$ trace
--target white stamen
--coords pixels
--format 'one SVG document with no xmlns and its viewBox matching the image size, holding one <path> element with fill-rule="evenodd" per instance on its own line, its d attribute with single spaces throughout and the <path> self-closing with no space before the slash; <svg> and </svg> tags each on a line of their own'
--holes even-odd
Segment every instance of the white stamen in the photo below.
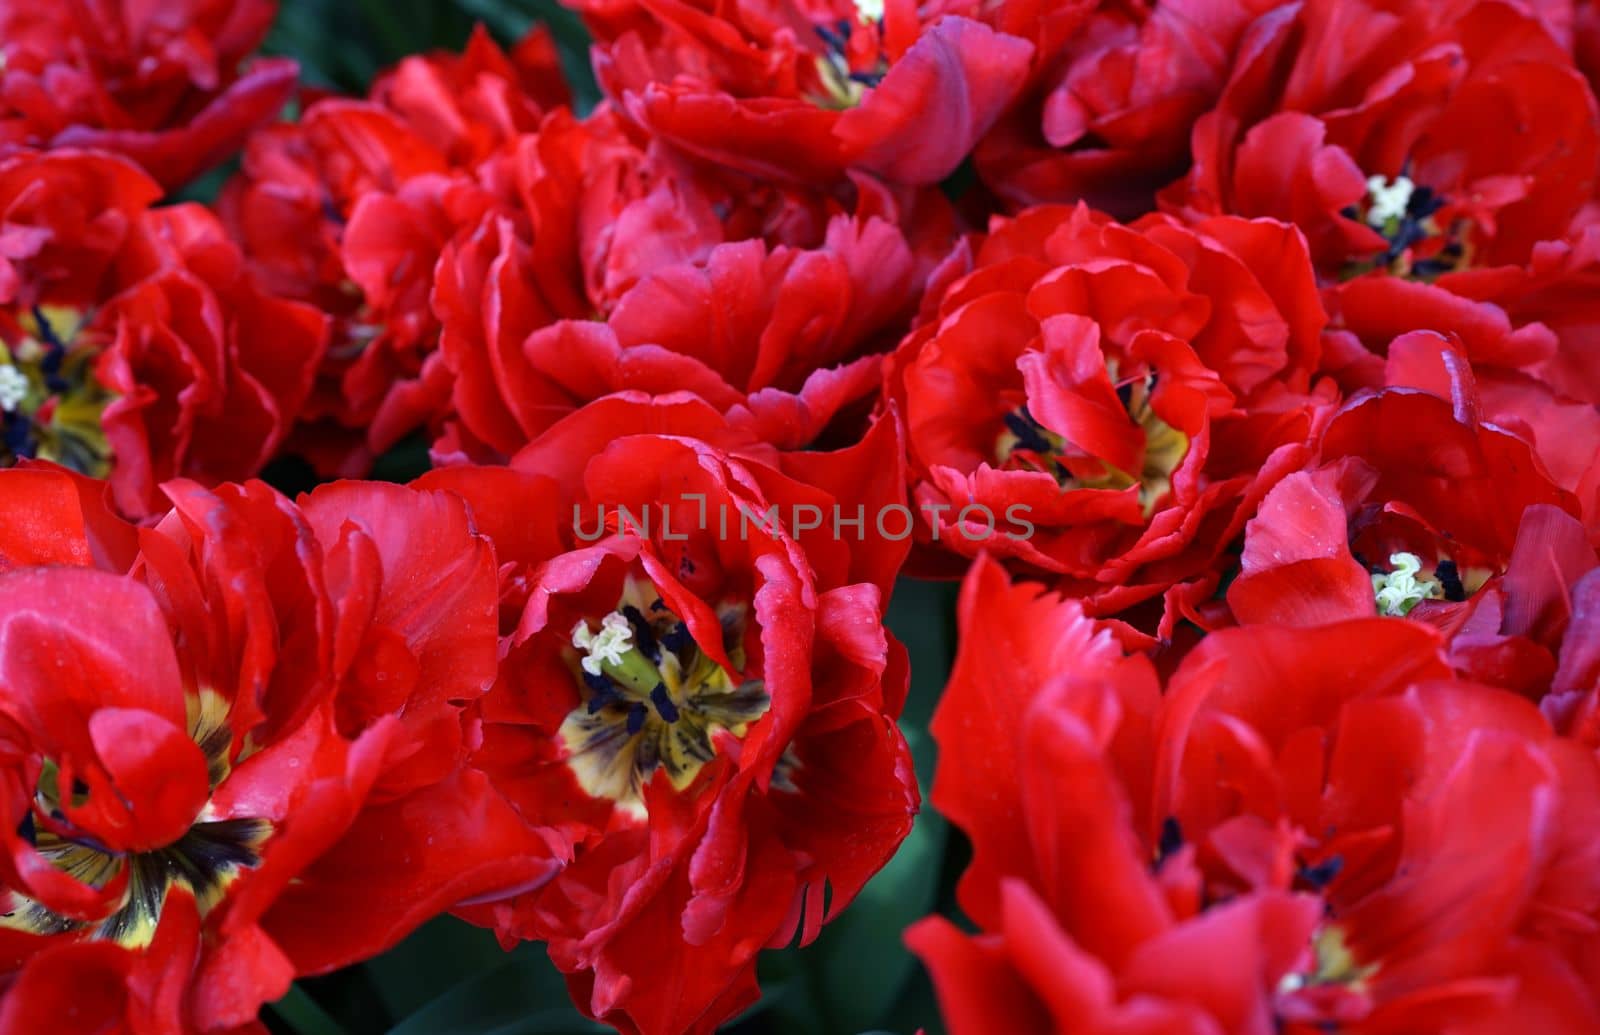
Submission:
<svg viewBox="0 0 1600 1035">
<path fill-rule="evenodd" d="M 600 675 L 604 663 L 621 666 L 625 653 L 632 649 L 633 630 L 627 619 L 621 613 L 611 612 L 602 621 L 600 634 L 592 634 L 586 621 L 581 620 L 572 628 L 571 641 L 574 646 L 585 653 L 581 663 L 584 670 L 592 675 Z"/>
<path fill-rule="evenodd" d="M 1405 552 L 1391 554 L 1389 561 L 1394 570 L 1386 574 L 1373 574 L 1371 578 L 1378 612 L 1384 616 L 1402 617 L 1423 600 L 1442 596 L 1442 585 L 1436 581 L 1416 578 L 1423 564 L 1417 555 Z"/>
<path fill-rule="evenodd" d="M 12 364 L 0 364 L 0 411 L 13 412 L 19 407 L 29 390 L 29 383 L 26 377 Z"/>
<path fill-rule="evenodd" d="M 854 0 L 860 19 L 864 22 L 877 22 L 882 20 L 884 16 L 885 6 L 884 0 Z"/>
<path fill-rule="evenodd" d="M 1415 183 L 1402 174 L 1391 182 L 1381 175 L 1372 175 L 1367 182 L 1368 193 L 1371 199 L 1366 221 L 1375 228 L 1381 228 L 1392 219 L 1398 219 L 1404 216 L 1415 189 Z"/>
</svg>

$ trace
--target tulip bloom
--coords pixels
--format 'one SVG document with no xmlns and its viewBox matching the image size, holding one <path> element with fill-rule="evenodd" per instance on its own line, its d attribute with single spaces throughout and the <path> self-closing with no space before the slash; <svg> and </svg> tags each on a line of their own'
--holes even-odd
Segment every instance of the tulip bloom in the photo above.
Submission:
<svg viewBox="0 0 1600 1035">
<path fill-rule="evenodd" d="M 531 823 L 560 829 L 577 845 L 572 863 L 542 889 L 463 914 L 511 937 L 546 940 L 580 1007 L 621 1030 L 648 1033 L 708 1032 L 756 999 L 756 950 L 814 938 L 888 858 L 909 830 L 918 797 L 908 749 L 895 724 L 906 691 L 905 653 L 881 625 L 884 602 L 905 547 L 875 535 L 871 513 L 904 500 L 895 424 L 881 421 L 859 446 L 831 454 L 783 456 L 725 423 L 714 409 L 683 394 L 653 400 L 636 394 L 603 398 L 561 421 L 514 459 L 511 470 L 462 467 L 433 472 L 421 484 L 460 493 L 481 514 L 499 515 L 487 531 L 500 548 L 505 661 L 496 688 L 482 700 L 483 742 L 473 759 Z M 852 514 L 866 514 L 859 539 L 829 527 L 841 509 Z"/>
<path fill-rule="evenodd" d="M 1162 594 L 1174 586 L 1212 579 L 1216 560 L 1271 484 L 1306 460 L 1314 425 L 1333 398 L 1332 385 L 1314 383 L 1324 317 L 1301 239 L 1281 223 L 1221 218 L 1189 228 L 1155 216 L 1126 227 L 1088 210 L 1045 207 L 999 224 L 978 251 L 975 270 L 951 284 L 893 356 L 885 395 L 906 415 L 914 498 L 930 519 L 918 523 L 925 550 L 969 556 L 988 549 L 1024 570 L 1056 577 L 1096 614 L 1109 614 Z"/>
<path fill-rule="evenodd" d="M 1370 617 L 1313 628 L 1256 627 L 1212 633 L 1163 682 L 1143 656 L 1124 656 L 1111 628 L 1098 628 L 1077 605 L 1007 581 L 996 565 L 979 560 L 963 591 L 961 651 L 934 724 L 942 751 L 933 800 L 972 836 L 975 855 L 958 893 L 981 933 L 968 936 L 940 917 L 921 921 L 906 936 L 930 967 L 950 1031 L 1072 1031 L 1294 1032 L 1423 1030 L 1444 1023 L 1504 1030 L 1533 1023 L 1575 1035 L 1600 1023 L 1600 1003 L 1586 978 L 1600 896 L 1590 824 L 1600 813 L 1600 770 L 1588 748 L 1557 736 L 1536 708 L 1516 694 L 1450 678 L 1439 632 L 1421 623 Z"/>
<path fill-rule="evenodd" d="M 58 462 L 86 475 L 109 478 L 120 510 L 137 518 L 160 512 L 159 483 L 177 476 L 210 483 L 253 476 L 277 453 L 310 390 L 310 379 L 325 348 L 326 319 L 316 308 L 271 295 L 245 267 L 238 250 L 209 211 L 194 203 L 151 210 L 158 189 L 126 160 L 83 151 L 19 155 L 0 164 L 0 190 L 9 195 L 6 236 L 13 241 L 0 297 L 0 466 L 35 458 Z"/>
<path fill-rule="evenodd" d="M 598 42 L 595 67 L 603 89 L 629 119 L 692 155 L 766 180 L 824 184 L 851 170 L 870 172 L 892 182 L 916 185 L 934 184 L 952 173 L 1018 93 L 1027 75 L 1033 44 L 983 23 L 977 5 L 963 1 L 924 12 L 902 0 L 804 5 L 787 0 L 762 11 L 682 0 L 585 0 L 577 4 Z"/>
<path fill-rule="evenodd" d="M 294 92 L 298 67 L 291 59 L 275 58 L 244 62 L 263 40 L 278 10 L 274 0 L 197 0 L 150 9 L 126 3 L 33 4 L 8 0 L 0 5 L 0 35 L 5 74 L 0 90 L 0 142 L 16 146 L 91 148 L 123 155 L 137 163 L 167 190 L 174 191 L 234 153 L 251 131 L 275 118 Z"/>
<path fill-rule="evenodd" d="M 557 869 L 566 841 L 526 825 L 450 743 L 461 735 L 463 703 L 488 689 L 495 673 L 494 557 L 457 498 L 395 486 L 326 489 L 302 511 L 260 483 L 207 491 L 190 482 L 167 484 L 174 510 L 153 528 L 134 529 L 106 509 L 104 487 L 56 468 L 35 466 L 0 473 L 8 520 L 0 545 L 0 799 L 5 831 L 0 859 L 0 966 L 10 975 L 0 1025 L 31 1031 L 41 1018 L 70 1016 L 88 1031 L 104 1024 L 135 1032 L 234 1030 L 286 991 L 293 977 L 349 964 L 386 948 L 426 918 L 459 901 L 538 883 Z M 14 517 L 19 504 L 32 509 L 54 534 L 42 538 Z"/>
</svg>

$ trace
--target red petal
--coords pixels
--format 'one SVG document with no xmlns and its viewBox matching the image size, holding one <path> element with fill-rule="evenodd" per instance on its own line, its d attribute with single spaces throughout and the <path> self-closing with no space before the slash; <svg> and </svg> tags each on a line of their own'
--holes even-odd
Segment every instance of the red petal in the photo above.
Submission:
<svg viewBox="0 0 1600 1035">
<path fill-rule="evenodd" d="M 1034 46 L 1024 40 L 996 32 L 982 23 L 958 16 L 945 16 L 922 34 L 859 106 L 842 113 L 833 131 L 854 163 L 895 181 L 929 185 L 949 176 L 1008 105 L 1026 78 Z"/>
</svg>

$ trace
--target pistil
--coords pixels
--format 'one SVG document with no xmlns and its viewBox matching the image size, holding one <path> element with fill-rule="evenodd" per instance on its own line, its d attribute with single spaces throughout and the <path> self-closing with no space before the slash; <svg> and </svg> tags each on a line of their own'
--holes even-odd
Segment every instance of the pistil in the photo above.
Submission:
<svg viewBox="0 0 1600 1035">
<path fill-rule="evenodd" d="M 1437 581 L 1417 577 L 1422 567 L 1421 559 L 1415 554 L 1404 552 L 1390 554 L 1389 562 L 1393 569 L 1387 573 L 1375 573 L 1371 577 L 1378 614 L 1402 618 L 1424 599 L 1442 599 L 1445 595 L 1444 587 Z"/>
<path fill-rule="evenodd" d="M 627 811 L 643 815 L 643 788 L 658 769 L 665 769 L 674 788 L 684 790 L 715 755 L 714 737 L 720 729 L 742 737 L 750 724 L 765 713 L 770 703 L 761 680 L 731 674 L 695 643 L 685 623 L 672 613 L 649 584 L 630 579 L 615 610 L 593 623 L 585 619 L 574 625 L 569 636 L 575 652 L 575 671 L 585 699 L 565 720 L 561 730 L 573 772 L 586 793 L 612 800 Z M 743 634 L 746 606 L 731 601 L 719 607 L 724 652 L 734 666 L 744 666 Z"/>
</svg>

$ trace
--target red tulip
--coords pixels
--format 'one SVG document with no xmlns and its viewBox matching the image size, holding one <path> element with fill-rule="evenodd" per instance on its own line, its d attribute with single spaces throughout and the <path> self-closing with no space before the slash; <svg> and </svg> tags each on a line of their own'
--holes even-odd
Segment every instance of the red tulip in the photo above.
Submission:
<svg viewBox="0 0 1600 1035">
<path fill-rule="evenodd" d="M 136 530 L 113 517 L 88 482 L 58 469 L 35 467 L 0 473 L 4 500 L 21 490 L 63 530 L 52 547 L 28 541 L 28 527 L 7 526 L 0 553 L 0 806 L 6 816 L 0 891 L 8 900 L 0 940 L 10 982 L 0 1021 L 18 1026 L 42 1014 L 113 1019 L 130 1032 L 225 1031 L 251 1023 L 262 1003 L 282 996 L 293 977 L 348 964 L 385 949 L 430 916 L 463 900 L 535 885 L 557 869 L 566 840 L 526 824 L 449 743 L 462 735 L 465 700 L 486 690 L 495 674 L 495 568 L 489 546 L 474 534 L 460 499 L 395 486 L 328 489 L 301 511 L 260 483 L 207 491 L 190 482 L 167 483 L 175 509 L 155 527 Z M 51 977 L 65 966 L 84 975 L 90 994 L 64 1005 Z M 348 515 L 334 537 L 320 528 L 331 505 Z"/>
<path fill-rule="evenodd" d="M 147 209 L 158 191 L 126 161 L 106 155 L 64 151 L 17 156 L 0 165 L 0 185 L 9 180 L 13 193 L 4 236 L 12 242 L 0 319 L 0 467 L 28 458 L 49 459 L 94 477 L 109 477 L 118 507 L 128 516 L 145 517 L 162 509 L 156 484 L 179 476 L 210 484 L 253 476 L 275 455 L 304 403 L 325 345 L 326 319 L 312 307 L 273 296 L 259 285 L 211 213 L 196 204 Z"/>
<path fill-rule="evenodd" d="M 1023 569 L 1056 577 L 1095 614 L 1112 613 L 1185 584 L 1206 580 L 1221 552 L 1274 481 L 1303 463 L 1317 415 L 1333 397 L 1330 385 L 1313 386 L 1323 317 L 1301 239 L 1283 224 L 1223 218 L 1188 229 L 1156 216 L 1125 228 L 1087 210 L 1042 208 L 998 225 L 978 253 L 975 271 L 954 282 L 894 355 L 887 392 L 906 416 L 920 543 L 966 557 L 987 549 Z"/>
<path fill-rule="evenodd" d="M 870 172 L 897 183 L 931 185 L 951 174 L 1015 97 L 1027 76 L 1034 45 L 977 21 L 978 5 L 961 2 L 925 14 L 906 2 L 805 5 L 786 2 L 759 9 L 730 8 L 694 0 L 587 0 L 579 4 L 597 41 L 596 68 L 603 89 L 633 122 L 690 154 L 765 180 L 825 184 L 851 169 Z"/>
<path fill-rule="evenodd" d="M 1251 21 L 1273 5 L 1263 0 L 1183 0 L 1179 2 L 1054 4 L 1008 0 L 991 16 L 996 27 L 1035 42 L 1033 85 L 1016 105 L 979 144 L 974 157 L 981 177 L 1000 197 L 1014 207 L 1081 200 L 1122 217 L 1133 218 L 1154 208 L 1155 192 L 1183 173 L 1189 164 L 1189 134 L 1196 120 L 1216 102 L 1231 71 L 1233 54 Z"/>
<path fill-rule="evenodd" d="M 1532 505 L 1550 505 L 1576 514 L 1578 504 L 1543 472 L 1525 441 L 1481 419 L 1475 383 L 1462 353 L 1439 335 L 1420 332 L 1396 340 L 1390 347 L 1387 369 L 1391 387 L 1354 397 L 1329 423 L 1320 443 L 1320 466 L 1290 475 L 1269 492 L 1246 530 L 1241 574 L 1227 591 L 1232 614 L 1244 623 L 1316 624 L 1375 613 L 1408 614 L 1427 599 L 1460 602 L 1508 566 L 1525 510 Z"/>
<path fill-rule="evenodd" d="M 1587 979 L 1600 892 L 1589 828 L 1600 808 L 1600 768 L 1589 750 L 1555 735 L 1540 712 L 1516 694 L 1451 678 L 1440 633 L 1423 623 L 1371 617 L 1306 629 L 1260 626 L 1206 636 L 1162 685 L 1146 658 L 1124 656 L 1109 627 L 1096 627 L 1077 603 L 1039 595 L 1039 586 L 1009 586 L 993 562 L 979 560 L 963 591 L 961 652 L 934 724 L 942 752 L 933 801 L 972 837 L 975 856 L 961 887 L 962 905 L 981 930 L 968 936 L 940 917 L 919 922 L 906 937 L 932 971 L 946 1025 L 954 1032 L 987 1031 L 997 1021 L 1027 1031 L 1314 1032 L 1332 1027 L 1363 1033 L 1421 1030 L 1501 1031 L 1536 1023 L 1551 1031 L 1581 1033 L 1600 1021 L 1600 1005 Z"/>
<path fill-rule="evenodd" d="M 906 745 L 894 723 L 905 695 L 905 653 L 880 625 L 884 601 L 905 547 L 875 535 L 872 512 L 904 500 L 894 422 L 882 420 L 859 446 L 836 453 L 784 457 L 729 426 L 706 404 L 682 395 L 655 400 L 633 395 L 601 399 L 560 422 L 515 459 L 512 470 L 456 467 L 429 474 L 421 484 L 459 493 L 492 522 L 486 529 L 500 550 L 505 661 L 496 688 L 482 700 L 483 742 L 473 760 L 532 824 L 565 830 L 577 844 L 574 861 L 545 888 L 465 913 L 508 936 L 546 940 L 583 1010 L 627 1032 L 708 1032 L 756 998 L 754 963 L 759 948 L 812 939 L 887 859 L 908 830 L 918 797 Z M 831 524 L 841 511 L 852 520 L 859 505 L 866 517 L 860 538 Z"/>
<path fill-rule="evenodd" d="M 0 6 L 0 39 L 4 39 L 5 76 L 0 91 L 0 142 L 24 146 L 90 148 L 122 154 L 140 165 L 167 190 L 175 190 L 237 151 L 249 132 L 275 118 L 294 90 L 298 66 L 289 59 L 265 59 L 243 64 L 265 36 L 277 10 L 273 0 L 194 0 L 152 8 L 113 0 L 41 5 L 8 1 Z"/>
</svg>

